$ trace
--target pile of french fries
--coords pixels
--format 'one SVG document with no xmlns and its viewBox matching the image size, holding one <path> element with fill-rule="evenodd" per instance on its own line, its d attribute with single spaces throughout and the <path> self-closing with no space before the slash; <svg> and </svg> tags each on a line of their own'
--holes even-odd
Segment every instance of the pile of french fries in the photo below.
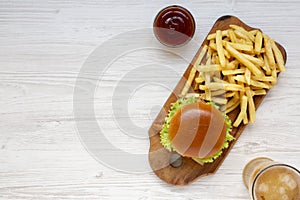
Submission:
<svg viewBox="0 0 300 200">
<path fill-rule="evenodd" d="M 199 97 L 207 101 L 212 101 L 220 105 L 223 112 L 228 113 L 240 106 L 240 112 L 232 125 L 237 128 L 242 122 L 247 125 L 248 121 L 253 123 L 256 119 L 255 114 L 256 109 L 253 98 L 256 95 L 265 95 L 268 89 L 272 88 L 277 83 L 277 76 L 279 72 L 285 71 L 284 61 L 283 56 L 276 43 L 265 34 L 258 30 L 247 31 L 242 27 L 235 25 L 230 25 L 229 30 L 217 30 L 216 32 L 207 36 L 208 44 L 203 47 L 192 68 L 185 86 L 182 91 L 182 96 L 187 96 L 191 85 Z"/>
</svg>

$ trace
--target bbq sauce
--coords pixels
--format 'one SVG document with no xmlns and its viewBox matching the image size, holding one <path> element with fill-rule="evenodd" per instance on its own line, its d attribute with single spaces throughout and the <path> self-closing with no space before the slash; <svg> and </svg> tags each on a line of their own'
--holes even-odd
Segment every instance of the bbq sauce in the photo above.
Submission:
<svg viewBox="0 0 300 200">
<path fill-rule="evenodd" d="M 160 11 L 157 15 L 154 21 L 153 27 L 155 35 L 160 42 L 165 45 L 171 47 L 177 47 L 182 46 L 192 39 L 195 31 L 195 22 L 193 17 L 189 11 L 184 8 L 180 6 L 173 5 L 165 8 Z"/>
</svg>

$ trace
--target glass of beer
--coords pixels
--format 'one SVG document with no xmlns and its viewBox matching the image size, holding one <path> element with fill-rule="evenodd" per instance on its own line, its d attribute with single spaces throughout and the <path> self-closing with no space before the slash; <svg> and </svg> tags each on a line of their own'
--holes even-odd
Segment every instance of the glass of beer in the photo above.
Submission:
<svg viewBox="0 0 300 200">
<path fill-rule="evenodd" d="M 264 157 L 260 157 L 252 160 L 246 165 L 243 171 L 243 180 L 245 185 L 248 189 L 253 200 L 300 200 L 300 171 L 293 167 L 289 165 L 276 162 L 269 158 Z"/>
</svg>

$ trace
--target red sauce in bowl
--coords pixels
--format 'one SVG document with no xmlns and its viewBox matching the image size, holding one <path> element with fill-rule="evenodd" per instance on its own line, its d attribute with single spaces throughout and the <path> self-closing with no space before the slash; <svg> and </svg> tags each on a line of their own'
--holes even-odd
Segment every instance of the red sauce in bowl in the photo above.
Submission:
<svg viewBox="0 0 300 200">
<path fill-rule="evenodd" d="M 194 34 L 195 30 L 195 22 L 193 17 L 190 12 L 181 6 L 174 5 L 165 8 L 160 11 L 157 15 L 154 21 L 153 28 L 154 26 L 154 33 L 158 40 L 163 44 L 170 47 L 178 47 L 183 45 L 190 41 Z"/>
</svg>

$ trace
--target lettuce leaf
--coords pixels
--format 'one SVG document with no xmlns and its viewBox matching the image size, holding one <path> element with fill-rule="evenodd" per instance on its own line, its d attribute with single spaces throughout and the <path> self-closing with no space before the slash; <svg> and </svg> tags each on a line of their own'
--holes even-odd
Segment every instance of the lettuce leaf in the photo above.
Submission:
<svg viewBox="0 0 300 200">
<path fill-rule="evenodd" d="M 170 122 L 175 113 L 181 108 L 186 105 L 197 102 L 196 98 L 193 96 L 189 98 L 179 98 L 176 102 L 172 103 L 168 114 L 166 118 L 165 117 L 165 122 L 160 133 L 161 144 L 169 151 L 174 151 L 174 149 L 171 142 L 169 134 L 169 130 Z M 223 150 L 229 147 L 229 142 L 235 139 L 230 133 L 232 130 L 232 125 L 231 121 L 228 116 L 224 113 L 223 112 L 223 116 L 225 120 L 227 126 L 226 133 L 226 137 L 224 143 L 222 147 L 217 153 L 212 156 L 208 158 L 193 158 L 196 162 L 209 163 L 213 162 L 216 159 L 222 154 Z M 213 106 L 218 109 L 220 108 L 213 102 L 208 102 L 209 105 Z"/>
</svg>

